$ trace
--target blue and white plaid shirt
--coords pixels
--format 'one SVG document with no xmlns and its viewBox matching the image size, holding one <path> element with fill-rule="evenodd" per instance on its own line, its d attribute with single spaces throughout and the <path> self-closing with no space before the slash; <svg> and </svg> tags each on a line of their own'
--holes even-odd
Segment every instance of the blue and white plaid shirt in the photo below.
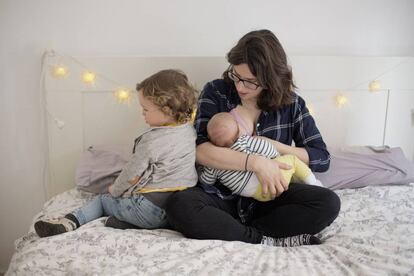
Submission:
<svg viewBox="0 0 414 276">
<path fill-rule="evenodd" d="M 306 107 L 305 102 L 301 97 L 295 94 L 293 103 L 269 112 L 262 111 L 259 117 L 256 127 L 256 135 L 263 136 L 276 140 L 287 145 L 292 145 L 293 141 L 296 147 L 303 147 L 308 152 L 309 158 L 309 166 L 312 171 L 319 172 L 323 172 L 328 170 L 330 161 L 330 155 L 313 118 Z M 229 83 L 221 79 L 217 79 L 206 84 L 199 98 L 195 126 L 197 134 L 197 145 L 209 141 L 207 134 L 207 124 L 211 117 L 217 113 L 222 112 L 228 112 L 242 102 L 235 88 L 233 83 Z M 230 198 L 231 192 L 225 187 L 218 182 L 213 186 L 199 184 L 209 193 L 216 193 L 223 198 Z"/>
</svg>

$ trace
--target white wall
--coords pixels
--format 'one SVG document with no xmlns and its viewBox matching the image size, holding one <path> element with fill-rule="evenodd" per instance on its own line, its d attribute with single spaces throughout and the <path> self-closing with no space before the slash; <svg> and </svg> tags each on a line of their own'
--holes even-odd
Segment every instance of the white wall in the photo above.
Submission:
<svg viewBox="0 0 414 276">
<path fill-rule="evenodd" d="M 16 0 L 0 0 L 0 123 L 0 180 L 2 191 L 0 198 L 0 271 L 6 268 L 13 250 L 13 240 L 26 232 L 32 217 L 41 207 L 45 199 L 42 187 L 42 169 L 45 155 L 40 148 L 44 139 L 44 134 L 41 129 L 39 95 L 40 56 L 45 48 L 53 48 L 72 55 L 105 56 L 111 55 L 170 56 L 223 56 L 241 35 L 255 28 L 270 28 L 277 34 L 289 54 L 294 55 L 414 56 L 414 38 L 412 34 L 414 1 L 404 0 L 331 1 L 327 0 L 304 1 L 226 1 L 214 0 L 208 1 L 182 0 L 170 1 L 154 0 L 140 1 L 130 0 L 118 1 L 86 0 L 61 1 L 47 0 L 30 1 Z"/>
</svg>

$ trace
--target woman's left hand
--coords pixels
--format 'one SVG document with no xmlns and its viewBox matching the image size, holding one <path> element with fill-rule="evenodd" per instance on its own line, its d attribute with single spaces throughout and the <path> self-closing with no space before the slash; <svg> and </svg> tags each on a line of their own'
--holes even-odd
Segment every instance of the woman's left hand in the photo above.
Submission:
<svg viewBox="0 0 414 276">
<path fill-rule="evenodd" d="M 250 157 L 251 161 L 249 166 L 249 170 L 254 171 L 262 186 L 262 192 L 264 197 L 267 197 L 269 195 L 273 198 L 279 196 L 288 188 L 288 184 L 281 174 L 280 169 L 288 169 L 292 168 L 289 165 L 271 160 L 259 155 L 254 155 Z"/>
</svg>

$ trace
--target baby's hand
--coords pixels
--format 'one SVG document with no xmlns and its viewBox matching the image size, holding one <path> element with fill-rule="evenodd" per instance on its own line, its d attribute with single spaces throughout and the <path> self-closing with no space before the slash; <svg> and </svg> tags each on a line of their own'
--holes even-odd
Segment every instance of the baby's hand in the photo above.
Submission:
<svg viewBox="0 0 414 276">
<path fill-rule="evenodd" d="M 108 191 L 111 195 L 113 191 L 113 190 L 113 184 L 108 187 Z"/>
</svg>

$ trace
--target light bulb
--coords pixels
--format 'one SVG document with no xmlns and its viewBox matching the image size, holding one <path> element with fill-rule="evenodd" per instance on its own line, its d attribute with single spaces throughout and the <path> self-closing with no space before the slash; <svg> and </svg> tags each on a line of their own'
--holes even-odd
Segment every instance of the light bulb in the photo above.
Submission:
<svg viewBox="0 0 414 276">
<path fill-rule="evenodd" d="M 340 93 L 335 96 L 335 102 L 338 107 L 342 107 L 346 105 L 348 101 L 348 98 L 344 95 Z"/>
<path fill-rule="evenodd" d="M 69 70 L 65 65 L 60 64 L 53 66 L 53 68 L 52 73 L 55 78 L 59 78 L 62 79 L 66 78 L 69 74 Z"/>
<path fill-rule="evenodd" d="M 96 74 L 90 71 L 87 71 L 83 72 L 82 76 L 82 80 L 84 83 L 92 85 L 95 84 L 96 80 Z"/>
<path fill-rule="evenodd" d="M 125 102 L 129 103 L 131 97 L 131 93 L 130 90 L 124 88 L 120 88 L 114 92 L 114 95 L 119 103 L 125 103 Z"/>
<path fill-rule="evenodd" d="M 370 82 L 369 85 L 369 91 L 372 92 L 376 92 L 380 90 L 381 88 L 381 84 L 378 80 L 374 80 Z"/>
</svg>

